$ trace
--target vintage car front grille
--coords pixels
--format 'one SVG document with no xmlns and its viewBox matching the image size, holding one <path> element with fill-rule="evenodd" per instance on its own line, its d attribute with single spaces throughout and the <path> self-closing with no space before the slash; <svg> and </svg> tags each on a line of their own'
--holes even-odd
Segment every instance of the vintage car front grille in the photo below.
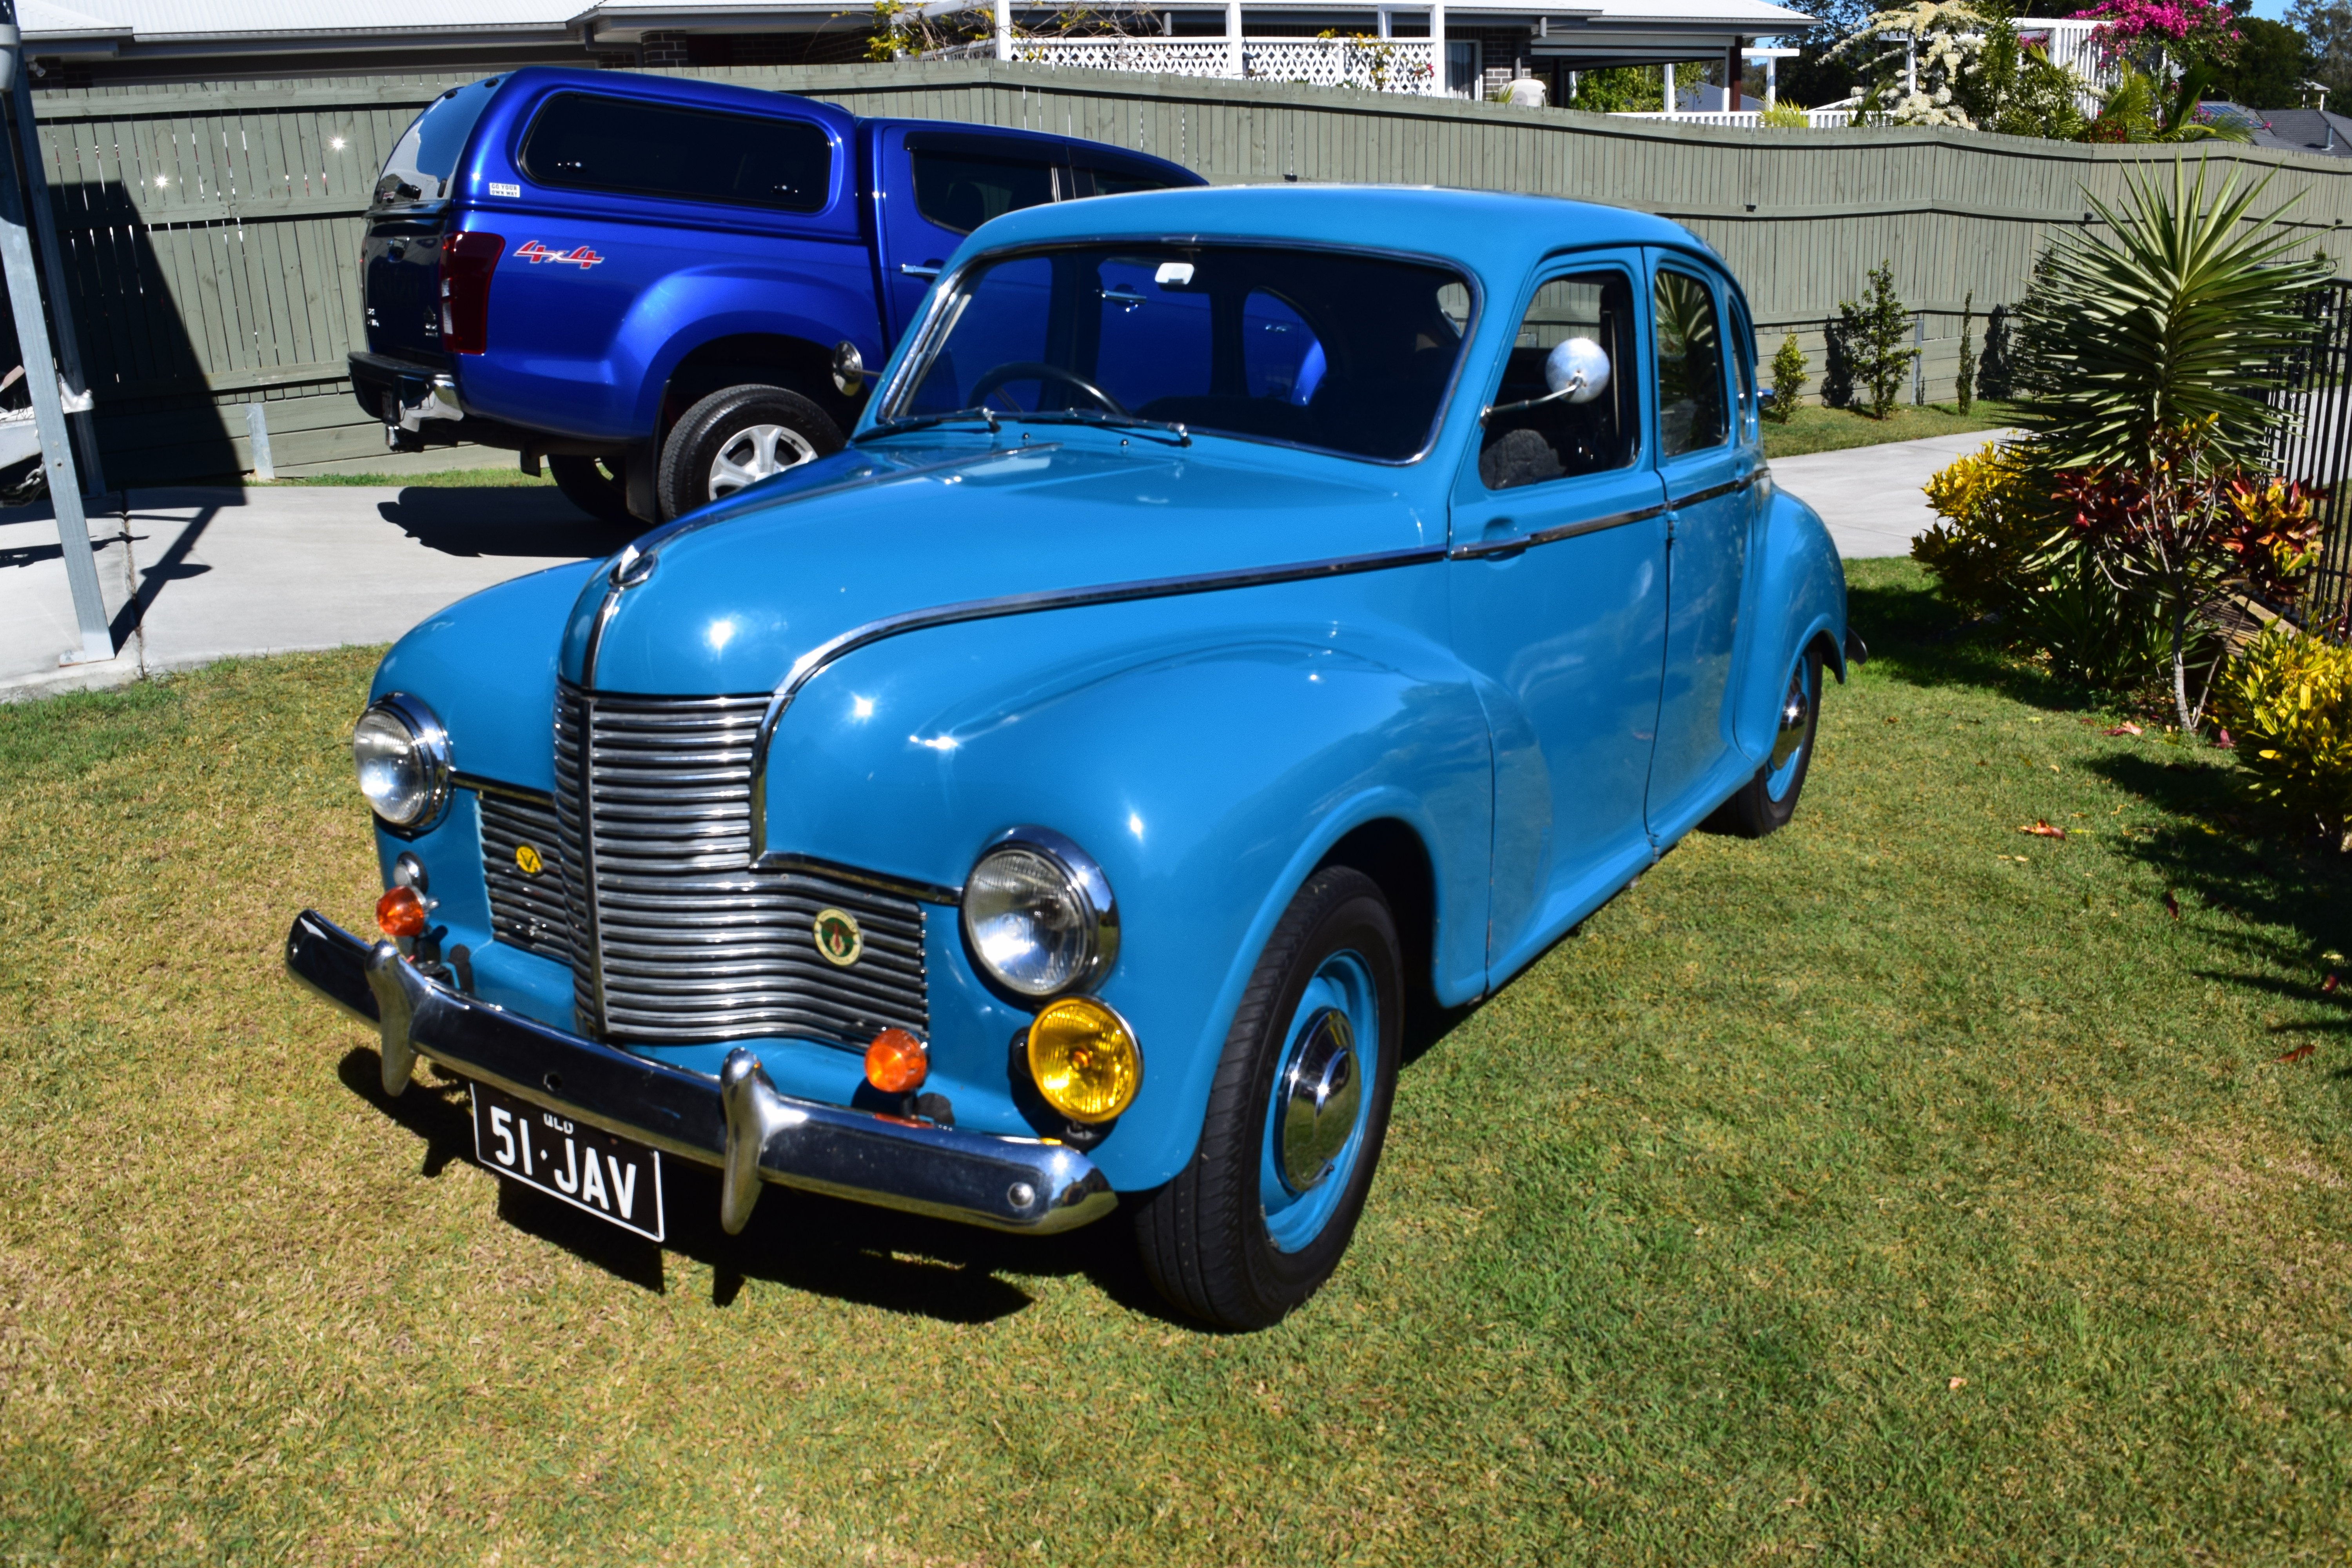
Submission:
<svg viewBox="0 0 2352 1568">
<path fill-rule="evenodd" d="M 574 956 L 564 854 L 552 803 L 544 797 L 529 798 L 485 790 L 480 796 L 480 826 L 485 879 L 489 900 L 493 934 L 498 941 L 570 965 Z M 526 861 L 537 864 L 537 872 L 525 869 Z"/>
<path fill-rule="evenodd" d="M 583 1022 L 620 1042 L 670 1043 L 785 1036 L 815 1037 L 862 1048 L 882 1027 L 898 1026 L 929 1037 L 921 904 L 822 876 L 751 868 L 750 756 L 767 697 L 667 698 L 585 692 L 562 686 L 555 712 L 555 813 L 566 879 L 577 1008 Z M 814 918 L 829 907 L 849 913 L 864 931 L 864 953 L 846 969 L 826 963 L 814 945 Z"/>
</svg>

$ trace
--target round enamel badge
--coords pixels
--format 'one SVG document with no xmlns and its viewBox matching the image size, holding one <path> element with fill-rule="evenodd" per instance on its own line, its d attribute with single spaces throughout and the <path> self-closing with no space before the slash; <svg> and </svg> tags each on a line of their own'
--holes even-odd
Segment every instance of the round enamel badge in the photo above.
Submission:
<svg viewBox="0 0 2352 1568">
<path fill-rule="evenodd" d="M 856 963 L 863 952 L 863 933 L 858 922 L 848 913 L 834 907 L 819 910 L 813 922 L 814 944 L 821 956 L 835 966 L 845 968 Z"/>
<path fill-rule="evenodd" d="M 530 843 L 519 843 L 516 848 L 514 858 L 517 865 L 526 875 L 538 876 L 544 867 L 541 853 Z"/>
</svg>

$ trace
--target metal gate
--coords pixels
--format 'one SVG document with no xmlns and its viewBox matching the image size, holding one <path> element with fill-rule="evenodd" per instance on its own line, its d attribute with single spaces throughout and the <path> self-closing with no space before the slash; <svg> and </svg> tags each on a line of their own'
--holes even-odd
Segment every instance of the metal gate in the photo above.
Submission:
<svg viewBox="0 0 2352 1568">
<path fill-rule="evenodd" d="M 2342 638 L 2352 617 L 2352 496 L 2346 493 L 2352 476 L 2352 281 L 2336 280 L 2305 295 L 2303 309 L 2311 334 L 2282 375 L 2272 402 L 2291 416 L 2280 428 L 2272 454 L 2274 472 L 2320 491 L 2316 509 L 2325 527 L 2322 560 L 2305 597 L 2301 618 L 2307 628 Z"/>
</svg>

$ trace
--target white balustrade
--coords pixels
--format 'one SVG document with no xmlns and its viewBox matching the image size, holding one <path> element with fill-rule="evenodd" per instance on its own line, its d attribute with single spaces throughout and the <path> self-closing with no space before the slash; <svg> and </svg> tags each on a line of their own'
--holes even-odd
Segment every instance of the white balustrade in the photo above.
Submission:
<svg viewBox="0 0 2352 1568">
<path fill-rule="evenodd" d="M 1428 39 L 1388 39 L 1245 37 L 1242 45 L 1243 74 L 1251 79 L 1426 95 L 1435 91 L 1434 47 Z M 1013 40 L 1010 47 L 1013 61 L 1061 68 L 1160 74 L 1198 78 L 1230 78 L 1234 73 L 1229 38 L 1149 37 Z"/>
</svg>

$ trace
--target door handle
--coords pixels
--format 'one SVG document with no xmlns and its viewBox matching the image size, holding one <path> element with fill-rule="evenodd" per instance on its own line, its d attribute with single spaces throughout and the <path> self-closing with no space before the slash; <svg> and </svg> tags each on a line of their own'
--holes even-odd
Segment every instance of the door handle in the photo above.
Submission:
<svg viewBox="0 0 2352 1568">
<path fill-rule="evenodd" d="M 1528 545 L 1528 538 L 1517 531 L 1512 518 L 1494 518 L 1485 525 L 1481 537 L 1476 541 L 1454 546 L 1449 552 L 1451 559 L 1511 559 L 1525 552 Z"/>
<path fill-rule="evenodd" d="M 939 265 L 929 265 L 901 264 L 899 268 L 900 272 L 905 275 L 928 280 L 936 279 L 942 268 Z"/>
</svg>

